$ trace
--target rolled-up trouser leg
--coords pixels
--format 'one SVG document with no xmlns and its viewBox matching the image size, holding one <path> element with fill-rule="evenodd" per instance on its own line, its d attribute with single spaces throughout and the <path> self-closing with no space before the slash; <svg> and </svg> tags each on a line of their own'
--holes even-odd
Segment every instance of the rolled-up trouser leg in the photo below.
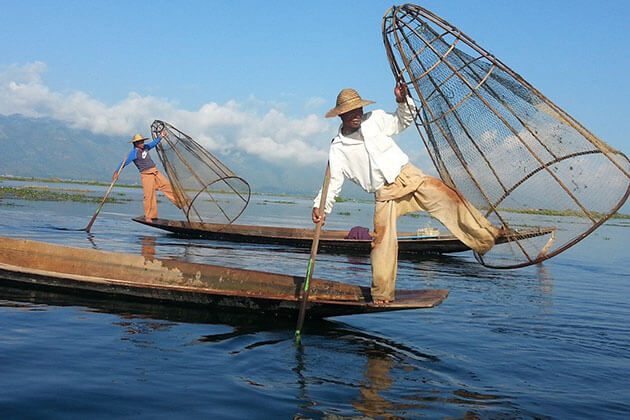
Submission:
<svg viewBox="0 0 630 420">
<path fill-rule="evenodd" d="M 466 245 L 478 253 L 482 254 L 493 248 L 498 231 L 477 209 L 454 190 L 435 177 L 426 176 L 413 195 L 413 200 L 415 200 L 418 208 L 424 209 L 437 219 L 454 235 Z"/>
<path fill-rule="evenodd" d="M 395 294 L 395 286 L 397 271 L 398 243 L 397 238 L 397 217 L 396 204 L 395 200 L 390 200 L 381 202 L 377 201 L 375 206 L 374 217 L 374 238 L 372 242 L 371 258 L 372 268 L 372 286 L 371 290 L 372 298 L 376 300 L 386 300 L 390 301 L 394 300 Z"/>
<path fill-rule="evenodd" d="M 392 183 L 387 185 L 376 193 L 377 199 L 374 215 L 374 224 L 375 236 L 373 241 L 371 254 L 373 279 L 372 284 L 372 295 L 374 299 L 394 300 L 397 266 L 398 243 L 397 238 L 397 218 L 407 213 L 424 210 L 440 221 L 449 231 L 466 245 L 482 255 L 493 247 L 498 231 L 477 209 L 455 190 L 436 178 L 428 176 L 409 163 L 403 169 L 399 177 Z"/>
<path fill-rule="evenodd" d="M 155 187 L 155 178 L 152 172 L 146 173 L 141 173 L 141 180 L 143 188 L 144 198 L 144 212 L 145 218 L 150 219 L 157 218 L 157 199 Z"/>
<path fill-rule="evenodd" d="M 176 207 L 181 208 L 184 206 L 179 202 L 176 198 L 171 185 L 167 178 L 162 175 L 161 172 L 157 171 L 155 176 L 156 180 L 156 190 L 161 191 Z"/>
</svg>

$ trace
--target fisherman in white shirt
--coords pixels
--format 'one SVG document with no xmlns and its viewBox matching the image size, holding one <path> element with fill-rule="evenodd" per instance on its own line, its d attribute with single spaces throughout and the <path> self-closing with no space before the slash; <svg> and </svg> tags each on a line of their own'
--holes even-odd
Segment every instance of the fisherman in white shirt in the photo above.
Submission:
<svg viewBox="0 0 630 420">
<path fill-rule="evenodd" d="M 396 222 L 398 217 L 407 213 L 424 210 L 444 224 L 455 236 L 472 249 L 481 254 L 492 248 L 499 231 L 455 190 L 449 187 L 440 180 L 426 175 L 410 163 L 408 158 L 391 137 L 401 132 L 413 122 L 416 109 L 412 99 L 408 97 L 406 84 L 399 84 L 393 89 L 398 107 L 396 113 L 392 114 L 379 110 L 363 113 L 363 107 L 375 102 L 362 99 L 355 89 L 343 89 L 337 97 L 336 106 L 327 113 L 326 117 L 340 116 L 342 122 L 337 135 L 331 143 L 329 155 L 330 181 L 324 212 L 319 209 L 321 190 L 315 199 L 312 214 L 313 223 L 317 223 L 329 214 L 346 178 L 357 184 L 367 192 L 375 194 L 374 231 L 371 255 L 373 277 L 371 290 L 373 302 L 379 304 L 394 301 L 398 251 Z"/>
</svg>

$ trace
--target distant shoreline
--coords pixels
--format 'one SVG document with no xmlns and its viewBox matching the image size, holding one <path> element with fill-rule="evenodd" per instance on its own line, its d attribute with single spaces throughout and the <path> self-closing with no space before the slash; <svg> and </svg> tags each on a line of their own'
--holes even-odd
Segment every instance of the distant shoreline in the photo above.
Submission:
<svg viewBox="0 0 630 420">
<path fill-rule="evenodd" d="M 51 183 L 60 183 L 97 186 L 109 186 L 110 183 L 98 181 L 66 180 L 57 178 L 24 177 L 14 176 L 0 176 L 0 180 Z M 553 216 L 564 217 L 586 217 L 578 212 L 571 210 L 535 209 L 521 209 L 503 208 L 499 210 L 504 212 L 524 214 Z M 298 195 L 271 193 L 256 193 L 252 192 L 252 195 L 257 195 L 266 196 L 270 195 L 275 196 L 302 197 Z M 630 219 L 630 214 L 616 213 L 610 219 Z M 135 184 L 116 184 L 117 187 L 126 188 L 141 188 L 141 185 Z M 338 197 L 336 202 L 342 202 L 355 201 L 360 202 L 365 200 L 356 200 Z M 30 199 L 35 201 L 38 200 L 46 200 L 45 196 L 33 195 Z M 596 212 L 592 212 L 593 215 L 598 217 L 602 215 Z M 3 195 L 1 192 L 4 188 L 0 186 L 0 200 Z M 57 197 L 57 200 L 62 200 L 62 197 Z M 69 196 L 68 200 L 73 200 Z"/>
<path fill-rule="evenodd" d="M 78 180 L 70 179 L 53 178 L 31 177 L 27 177 L 7 175 L 0 175 L 0 180 L 32 182 L 53 183 L 62 184 L 60 183 L 96 186 L 103 186 L 108 187 L 112 182 Z M 312 198 L 308 196 L 297 194 L 278 193 L 270 192 L 251 192 L 252 195 L 271 196 L 301 197 Z M 142 184 L 126 184 L 118 182 L 115 187 L 130 188 L 142 188 Z M 347 200 L 351 202 L 356 200 Z"/>
<path fill-rule="evenodd" d="M 3 175 L 0 176 L 0 180 L 19 181 L 24 181 L 50 183 L 66 183 L 82 185 L 101 186 L 109 186 L 111 182 L 93 181 L 71 180 L 56 178 L 27 177 Z M 141 184 L 129 184 L 117 183 L 116 186 L 126 188 L 141 188 Z"/>
</svg>

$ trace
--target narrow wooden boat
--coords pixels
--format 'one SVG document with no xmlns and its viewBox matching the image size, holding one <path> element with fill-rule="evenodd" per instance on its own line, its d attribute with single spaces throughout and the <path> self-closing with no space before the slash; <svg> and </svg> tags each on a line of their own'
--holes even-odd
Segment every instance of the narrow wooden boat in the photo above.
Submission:
<svg viewBox="0 0 630 420">
<path fill-rule="evenodd" d="M 303 277 L 185 262 L 126 253 L 119 253 L 72 247 L 27 240 L 0 237 L 0 287 L 30 287 L 57 290 L 65 293 L 96 295 L 103 298 L 149 300 L 168 305 L 194 305 L 223 310 L 254 311 L 260 314 L 295 317 L 300 304 L 299 298 Z M 326 280 L 312 279 L 307 314 L 309 318 L 321 318 L 345 315 L 411 309 L 430 308 L 440 304 L 448 295 L 447 290 L 401 290 L 397 292 L 395 302 L 383 305 L 372 304 L 369 288 Z"/>
<path fill-rule="evenodd" d="M 298 248 L 311 248 L 314 229 L 307 229 L 267 226 L 204 223 L 165 219 L 157 218 L 148 223 L 142 216 L 132 219 L 139 223 L 171 232 L 180 236 L 195 237 L 214 240 L 248 243 L 273 244 L 290 246 Z M 419 235 L 415 232 L 400 232 L 398 242 L 400 257 L 409 258 L 425 254 L 440 254 L 470 251 L 469 247 L 452 235 Z M 344 230 L 327 230 L 323 229 L 319 241 L 319 250 L 323 252 L 346 254 L 369 255 L 371 248 L 371 239 L 345 239 L 349 232 Z M 534 228 L 521 230 L 517 233 L 500 237 L 497 241 L 498 244 L 510 241 L 512 236 L 522 239 L 544 235 L 552 232 L 554 228 Z"/>
</svg>

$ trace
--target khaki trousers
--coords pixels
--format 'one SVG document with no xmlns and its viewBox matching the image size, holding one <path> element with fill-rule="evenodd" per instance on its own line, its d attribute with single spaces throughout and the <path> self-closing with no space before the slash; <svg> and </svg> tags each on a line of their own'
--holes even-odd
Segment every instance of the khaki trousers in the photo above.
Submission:
<svg viewBox="0 0 630 420">
<path fill-rule="evenodd" d="M 393 183 L 386 185 L 377 191 L 374 218 L 374 236 L 371 253 L 372 269 L 372 299 L 394 300 L 398 251 L 397 228 L 397 218 L 405 214 L 421 210 L 426 211 L 441 222 L 449 231 L 470 248 L 481 254 L 485 253 L 493 247 L 498 231 L 486 218 L 456 191 L 436 178 L 428 176 L 411 164 L 407 164 Z"/>
<path fill-rule="evenodd" d="M 158 217 L 157 204 L 157 191 L 162 191 L 169 200 L 178 207 L 180 207 L 175 197 L 171 186 L 167 179 L 161 174 L 157 168 L 151 168 L 140 173 L 144 196 L 144 214 L 146 219 L 154 219 Z"/>
</svg>

